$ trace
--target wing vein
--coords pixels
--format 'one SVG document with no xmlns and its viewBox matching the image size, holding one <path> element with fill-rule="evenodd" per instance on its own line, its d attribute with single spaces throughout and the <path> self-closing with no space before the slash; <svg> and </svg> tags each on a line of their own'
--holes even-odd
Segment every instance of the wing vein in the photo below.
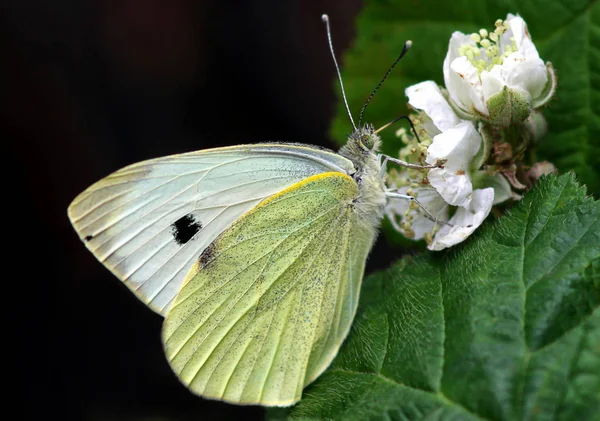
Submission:
<svg viewBox="0 0 600 421">
<path fill-rule="evenodd" d="M 273 250 L 282 242 L 286 240 L 289 236 L 294 234 L 309 226 L 324 217 L 335 208 L 332 208 L 316 217 L 316 218 L 299 227 L 295 230 L 290 232 L 277 244 Z M 239 241 L 231 246 L 225 249 L 220 253 L 207 261 L 207 264 L 215 260 L 224 253 L 233 248 L 244 242 L 248 241 L 265 236 L 275 234 L 272 232 L 266 233 L 251 237 L 249 237 Z M 186 297 L 180 301 L 180 303 L 186 300 L 197 292 L 202 287 L 200 286 Z M 234 275 L 234 276 L 238 276 L 243 270 Z"/>
<path fill-rule="evenodd" d="M 124 241 L 102 258 L 106 260 L 124 246 L 136 238 L 150 227 L 167 216 L 169 214 L 176 212 L 190 204 L 185 202 L 184 202 L 174 208 L 170 209 L 166 209 L 158 216 L 151 221 L 147 223 L 141 227 L 137 229 L 135 233 L 129 235 L 131 236 Z M 188 186 L 187 188 L 177 193 L 177 194 L 142 216 L 123 228 L 123 231 L 127 230 L 140 220 L 146 217 L 151 212 L 157 211 L 167 203 L 182 194 L 194 186 Z M 96 247 L 99 248 L 115 237 L 113 236 L 108 238 L 101 244 Z M 106 230 L 118 222 L 114 222 L 101 230 L 100 233 Z M 99 234 L 93 234 L 96 236 Z"/>
<path fill-rule="evenodd" d="M 151 188 L 149 190 L 142 192 L 138 195 L 130 198 L 116 207 L 115 207 L 100 215 L 85 225 L 79 228 L 81 232 L 86 229 L 91 225 L 108 216 L 112 212 L 119 209 L 127 208 L 127 205 L 136 200 L 148 195 L 154 191 L 163 187 L 184 176 L 185 175 L 178 175 L 178 176 L 171 178 L 167 181 Z M 130 212 L 122 216 L 112 223 L 102 229 L 101 232 L 112 226 L 116 223 L 129 216 L 153 201 L 164 198 L 162 196 L 158 196 L 146 202 L 141 206 L 137 206 Z M 184 191 L 186 191 L 196 183 L 191 184 L 174 196 L 169 197 L 153 210 L 165 204 Z M 93 234 L 97 236 L 97 233 Z"/>
<path fill-rule="evenodd" d="M 119 262 L 114 265 L 115 268 L 123 263 L 128 258 L 139 251 L 149 243 L 169 229 L 172 225 L 167 225 L 142 243 L 122 258 Z M 157 254 L 166 246 L 172 243 L 172 238 L 168 238 L 164 243 L 144 260 L 141 263 L 136 269 L 127 276 L 123 277 L 123 281 L 127 280 Z M 209 227 L 212 222 L 226 210 L 226 207 L 208 222 L 206 222 L 202 229 Z M 183 248 L 192 242 L 193 237 L 168 258 L 168 260 L 172 259 L 179 251 L 185 249 Z M 154 275 L 156 271 L 148 276 L 148 278 Z M 158 270 L 164 266 L 162 264 Z"/>
<path fill-rule="evenodd" d="M 263 272 L 268 263 L 268 259 L 257 277 L 241 296 L 236 301 L 228 312 L 222 317 L 220 321 L 227 317 L 231 311 L 237 304 L 248 292 L 255 284 L 257 280 Z M 277 244 L 271 251 L 266 253 L 251 264 L 254 264 L 263 258 L 273 254 L 277 247 L 293 234 L 310 225 L 311 224 L 306 224 L 298 229 L 291 232 L 284 238 L 280 241 Z M 200 324 L 194 331 L 185 341 L 171 358 L 173 360 L 202 326 Z M 206 339 L 216 328 L 218 324 L 210 331 L 196 348 L 193 353 L 195 353 L 202 345 Z M 198 309 L 211 297 L 222 288 L 226 285 L 223 284 L 208 297 L 202 303 L 198 305 Z M 209 358 L 224 338 L 225 334 L 211 350 L 205 361 Z M 229 330 L 233 329 L 237 324 L 247 313 L 251 309 L 249 309 L 243 313 Z M 214 313 L 228 300 L 223 300 L 225 301 L 210 314 L 206 319 L 207 320 L 214 315 Z M 241 273 L 245 270 L 242 270 L 227 281 L 226 284 L 237 277 Z M 202 366 L 200 366 L 190 382 L 190 385 L 194 380 L 202 367 Z M 191 357 L 182 368 L 182 372 L 192 359 Z M 325 213 L 319 217 L 321 217 L 335 209 L 335 206 Z M 302 252 L 306 249 L 311 242 L 310 242 L 303 248 Z M 322 229 L 326 229 L 328 225 L 324 225 Z M 288 290 L 283 296 L 287 295 Z M 251 266 L 250 264 L 246 269 Z"/>
<path fill-rule="evenodd" d="M 100 207 L 110 203 L 110 202 L 128 194 L 135 190 L 135 185 L 132 188 L 125 191 L 121 192 L 102 201 L 94 204 L 94 206 L 90 208 L 83 213 L 77 216 L 77 218 L 73 218 L 73 224 L 78 222 L 93 212 Z M 98 217 L 97 219 L 86 225 L 84 229 L 92 223 L 99 219 Z M 86 197 L 81 199 L 82 200 L 90 196 L 90 194 L 87 194 Z M 114 185 L 109 186 L 113 187 Z M 142 195 L 136 196 L 138 197 Z"/>
<path fill-rule="evenodd" d="M 231 307 L 207 334 L 194 350 L 192 354 L 195 354 L 199 348 L 203 345 L 205 341 L 215 330 L 218 327 L 219 323 L 229 315 L 231 311 L 248 292 L 255 285 L 256 281 L 260 275 L 259 275 L 240 296 Z M 210 351 L 203 364 L 199 366 L 189 383 L 191 385 L 206 362 L 214 352 L 219 345 L 226 336 L 224 334 Z M 178 351 L 173 358 L 175 358 L 178 354 L 194 335 L 198 332 L 202 325 L 199 325 L 194 331 L 192 335 L 188 338 L 182 347 Z M 251 309 L 249 308 L 240 316 L 229 330 L 233 329 L 246 314 Z M 227 300 L 226 300 L 217 307 L 206 320 L 213 316 L 215 312 L 223 306 Z M 189 363 L 193 360 L 193 356 L 186 361 L 181 370 L 182 371 L 186 368 Z M 262 256 L 262 257 L 252 264 L 253 265 L 263 258 L 272 253 L 269 252 Z M 266 261 L 261 270 L 262 272 L 267 263 Z"/>
<path fill-rule="evenodd" d="M 296 287 L 305 276 L 314 263 L 316 259 L 321 253 L 327 241 L 322 241 L 317 253 L 315 253 L 312 259 L 306 269 L 298 278 L 290 288 L 284 295 L 283 293 L 282 299 L 290 291 Z M 291 353 L 288 353 L 284 367 L 284 372 L 283 376 L 285 377 L 289 367 L 289 360 Z M 329 232 L 327 236 L 328 241 L 334 231 L 335 224 L 330 224 L 330 228 Z M 340 219 L 345 210 L 343 207 L 337 218 L 336 219 L 336 223 Z M 299 324 L 294 325 L 294 333 L 291 337 L 295 337 L 298 329 Z M 306 285 L 300 290 L 300 296 L 302 297 Z M 279 398 L 281 397 L 281 393 L 283 389 L 279 389 Z M 302 378 L 302 383 L 304 380 Z M 309 354 L 310 357 L 310 351 Z"/>
<path fill-rule="evenodd" d="M 256 263 L 263 258 L 273 253 L 276 249 L 287 237 L 285 237 L 270 251 L 262 255 L 245 268 L 235 274 L 221 285 L 200 303 L 197 305 L 197 309 L 194 313 L 200 309 L 208 300 L 233 280 L 235 279 L 248 268 Z M 177 356 L 179 352 L 185 345 L 197 332 L 201 326 L 198 326 L 194 332 L 190 335 L 188 337 L 177 351 L 172 358 L 173 359 Z M 201 285 L 186 297 L 176 304 L 173 309 L 181 304 L 197 293 L 203 286 Z M 291 232 L 290 232 L 288 236 L 300 231 L 311 224 L 306 224 Z M 210 318 L 221 306 L 220 306 L 212 312 L 206 319 Z M 172 331 L 174 332 L 180 328 L 184 321 L 183 321 Z M 321 217 L 327 214 L 329 212 L 325 212 Z"/>
<path fill-rule="evenodd" d="M 172 279 L 188 265 L 189 265 L 190 261 L 196 259 L 198 256 L 194 253 L 188 259 L 184 264 L 180 266 L 178 270 L 175 273 L 170 279 L 169 281 L 164 283 L 152 298 L 153 299 L 157 296 L 158 296 L 161 291 L 169 284 Z M 189 242 L 188 242 L 184 247 L 191 243 Z"/>
<path fill-rule="evenodd" d="M 316 253 L 305 271 L 299 277 L 299 279 L 301 279 L 305 276 L 312 265 L 323 248 L 326 242 L 325 240 L 319 249 L 319 253 Z M 321 234 L 323 230 L 329 228 L 326 224 L 321 230 L 316 233 L 314 239 L 318 238 L 319 234 Z M 226 390 L 227 385 L 229 381 L 233 375 L 235 368 L 234 369 L 229 376 L 225 386 L 224 391 Z M 279 279 L 288 271 L 291 266 L 291 265 L 287 267 L 285 271 L 280 274 L 277 279 Z M 298 281 L 284 294 L 283 294 L 282 298 L 286 296 L 289 291 L 295 287 L 295 285 L 300 281 Z M 238 340 L 237 339 L 242 334 L 240 333 L 232 343 L 226 352 L 226 354 L 233 344 Z M 264 271 L 268 264 L 268 261 L 263 268 L 257 279 L 264 273 Z M 304 252 L 309 246 L 312 241 L 312 240 L 303 248 L 302 252 Z M 260 303 L 260 296 L 256 304 L 257 309 Z M 236 367 L 241 359 L 243 355 L 237 360 Z M 210 376 L 213 374 L 217 367 L 215 365 L 215 367 L 211 373 Z M 331 233 L 334 230 L 330 230 L 330 233 L 327 238 L 330 238 Z M 283 300 L 279 300 L 277 304 L 278 307 L 279 305 Z M 275 252 L 276 248 L 271 252 L 271 255 Z M 225 355 L 223 355 L 219 361 L 220 364 L 220 362 Z M 252 317 L 256 317 L 256 314 Z M 279 243 L 280 245 L 283 241 Z M 241 320 L 241 318 L 237 320 Z M 231 328 L 235 327 L 235 325 Z M 264 345 L 264 341 L 263 339 L 263 343 Z M 262 346 L 261 344 L 261 348 L 262 350 Z M 209 376 L 209 380 L 210 382 L 210 378 Z M 216 349 L 216 345 L 215 348 L 213 349 Z M 336 219 L 339 220 L 339 218 Z"/>
<path fill-rule="evenodd" d="M 164 277 L 168 279 L 161 286 L 158 290 L 153 293 L 153 295 L 149 296 L 149 302 L 152 302 L 162 291 L 175 277 L 179 272 L 189 265 L 190 261 L 196 258 L 196 253 L 194 253 L 177 269 L 168 277 Z M 165 264 L 161 265 L 154 271 L 143 281 L 137 286 L 136 285 L 135 291 L 138 291 L 144 285 L 154 276 L 168 264 L 178 254 L 187 247 L 188 248 L 192 246 L 189 244 L 197 244 L 194 242 L 190 241 L 182 247 L 175 251 L 168 259 Z M 211 222 L 219 216 L 224 210 L 218 214 Z M 169 240 L 166 244 L 167 245 L 171 243 Z M 136 268 L 136 271 L 143 266 Z M 148 262 L 147 259 L 144 264 Z M 131 276 L 130 274 L 128 278 Z"/>
<path fill-rule="evenodd" d="M 265 385 L 267 384 L 274 362 L 278 352 L 281 345 L 281 339 L 282 335 L 278 335 L 277 344 L 273 353 L 266 376 L 264 378 L 263 386 L 260 390 L 260 394 L 258 398 L 257 402 L 262 402 L 265 389 Z M 281 331 L 283 332 L 287 326 L 290 320 L 290 316 L 295 308 L 296 306 L 294 302 L 294 305 L 290 307 L 286 316 L 285 321 L 282 327 Z"/>
<path fill-rule="evenodd" d="M 111 212 L 124 206 L 132 201 L 150 193 L 175 181 L 181 178 L 196 174 L 204 173 L 199 180 L 194 182 L 189 186 L 173 197 L 177 197 L 181 193 L 187 190 L 194 185 L 198 186 L 210 172 L 219 167 L 233 163 L 236 163 L 243 160 L 250 159 L 249 157 L 245 157 L 239 159 L 225 162 L 210 168 L 206 169 L 179 174 L 167 181 L 151 188 L 128 200 L 119 206 L 103 214 L 85 226 L 80 228 L 80 231 L 84 230 L 90 225 L 96 222 L 100 219 L 106 216 Z M 172 200 L 172 196 L 162 203 L 159 207 Z M 160 178 L 158 177 L 146 177 L 145 181 L 153 178 Z M 112 186 L 111 184 L 107 186 L 103 186 L 102 189 Z M 92 191 L 96 194 L 100 189 Z M 125 217 L 130 215 L 131 213 L 125 216 Z M 136 182 L 135 180 L 130 182 Z M 122 218 L 118 220 L 124 219 Z"/>
<path fill-rule="evenodd" d="M 349 235 L 350 229 L 346 229 L 346 249 L 348 252 L 348 254 L 344 253 L 343 254 L 347 260 L 349 268 L 351 266 L 349 256 L 349 249 L 350 251 L 349 242 Z M 340 292 L 342 289 L 342 284 L 338 282 L 335 297 L 334 308 L 337 307 Z M 333 319 L 327 330 L 327 332 L 324 336 L 325 338 L 329 338 L 333 327 L 336 322 Z M 324 344 L 319 353 L 318 361 L 321 361 L 326 348 L 327 348 L 327 341 L 325 341 Z M 341 323 L 342 318 L 340 314 L 339 321 L 337 322 L 338 326 L 335 327 L 336 337 L 340 329 L 338 328 Z M 343 265 L 341 265 L 339 273 L 338 278 L 341 282 L 342 276 Z M 351 279 L 350 277 L 347 279 Z"/>
</svg>

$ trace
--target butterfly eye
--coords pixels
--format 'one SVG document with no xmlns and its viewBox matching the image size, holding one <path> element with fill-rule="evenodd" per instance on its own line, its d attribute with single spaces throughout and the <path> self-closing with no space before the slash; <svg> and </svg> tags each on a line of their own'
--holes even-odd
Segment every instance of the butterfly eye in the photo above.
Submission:
<svg viewBox="0 0 600 421">
<path fill-rule="evenodd" d="M 374 140 L 372 136 L 367 135 L 363 135 L 362 137 L 361 135 L 361 145 L 365 147 L 368 150 L 372 150 L 374 146 Z"/>
</svg>

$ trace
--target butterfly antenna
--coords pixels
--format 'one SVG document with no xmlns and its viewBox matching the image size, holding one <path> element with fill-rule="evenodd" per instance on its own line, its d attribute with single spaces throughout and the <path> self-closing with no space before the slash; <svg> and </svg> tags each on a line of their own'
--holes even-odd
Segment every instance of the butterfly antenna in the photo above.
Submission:
<svg viewBox="0 0 600 421">
<path fill-rule="evenodd" d="M 326 26 L 326 30 L 331 54 L 335 65 L 341 88 L 343 98 L 347 111 L 348 115 L 355 130 L 357 130 L 357 126 L 356 126 L 351 113 L 346 96 L 342 79 L 339 67 L 335 56 L 333 47 L 330 27 L 329 18 L 327 14 L 322 14 L 322 20 Z"/>
<path fill-rule="evenodd" d="M 364 113 L 368 105 L 373 97 L 388 77 L 393 69 L 402 58 L 408 51 L 412 45 L 412 40 L 407 40 L 404 45 L 402 52 L 388 70 L 384 76 L 368 98 L 362 108 L 359 117 L 359 126 L 361 125 Z"/>
<path fill-rule="evenodd" d="M 406 119 L 409 123 L 414 134 L 418 142 L 420 143 L 420 139 L 417 132 L 415 127 L 409 116 L 405 115 L 404 116 L 400 116 L 394 119 L 388 123 L 376 130 L 375 131 L 374 133 L 377 134 L 383 130 L 387 128 L 398 121 L 402 119 Z"/>
</svg>

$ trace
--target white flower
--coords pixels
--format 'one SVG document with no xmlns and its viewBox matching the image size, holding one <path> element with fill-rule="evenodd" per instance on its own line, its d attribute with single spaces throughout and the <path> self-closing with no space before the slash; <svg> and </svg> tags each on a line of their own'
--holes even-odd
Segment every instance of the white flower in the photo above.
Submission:
<svg viewBox="0 0 600 421">
<path fill-rule="evenodd" d="M 494 31 L 489 33 L 483 29 L 478 33 L 467 35 L 460 32 L 454 32 L 450 40 L 443 68 L 445 84 L 452 102 L 459 113 L 465 118 L 482 119 L 491 124 L 505 127 L 511 124 L 523 122 L 528 118 L 532 110 L 547 103 L 554 94 L 556 82 L 551 63 L 544 64 L 539 55 L 532 41 L 525 22 L 520 16 L 509 14 L 505 21 L 498 20 Z"/>
<path fill-rule="evenodd" d="M 397 231 L 405 234 L 409 238 L 416 240 L 424 238 L 428 240 L 428 249 L 437 251 L 453 246 L 463 241 L 481 225 L 490 212 L 494 199 L 494 189 L 491 187 L 475 190 L 472 195 L 472 199 L 466 207 L 458 207 L 452 217 L 448 222 L 449 206 L 434 188 L 428 187 L 410 189 L 405 187 L 396 190 L 400 193 L 413 195 L 426 210 L 434 217 L 436 221 L 432 220 L 420 207 L 413 202 L 402 199 L 390 199 L 386 205 L 385 212 L 394 227 Z"/>
<path fill-rule="evenodd" d="M 427 152 L 426 163 L 433 165 L 441 160 L 445 161 L 442 168 L 435 168 L 430 170 L 428 176 L 429 183 L 435 188 L 448 204 L 456 206 L 467 206 L 471 200 L 471 194 L 473 190 L 470 174 L 470 163 L 479 150 L 482 143 L 482 139 L 472 122 L 465 121 L 435 136 L 432 143 Z"/>
<path fill-rule="evenodd" d="M 433 124 L 426 127 L 427 131 L 433 134 L 440 133 L 457 125 L 462 121 L 455 113 L 448 103 L 437 84 L 432 81 L 426 81 L 408 87 L 405 91 L 405 95 L 408 97 L 410 106 L 415 109 L 423 111 Z"/>
<path fill-rule="evenodd" d="M 431 80 L 406 88 L 409 104 L 420 113 L 411 118 L 415 123 L 420 142 L 413 136 L 407 136 L 404 130 L 400 132 L 407 146 L 401 150 L 400 157 L 408 162 L 443 163 L 441 168 L 433 168 L 427 172 L 411 170 L 389 172 L 388 187 L 397 192 L 415 197 L 419 203 L 400 199 L 390 199 L 385 209 L 387 215 L 395 229 L 414 239 L 427 239 L 430 250 L 441 250 L 463 241 L 485 220 L 494 202 L 495 193 L 502 201 L 511 198 L 510 185 L 501 174 L 491 175 L 472 167 L 477 158 L 483 141 L 473 122 L 460 119 L 448 103 L 439 87 Z M 456 208 L 454 215 L 448 220 L 451 205 Z M 474 181 L 478 188 L 474 188 Z"/>
<path fill-rule="evenodd" d="M 409 238 L 417 240 L 424 238 L 436 229 L 436 223 L 423 212 L 416 203 L 403 199 L 392 199 L 386 204 L 385 211 L 390 221 L 396 230 L 403 233 Z M 449 206 L 437 192 L 433 188 L 429 187 L 413 188 L 403 187 L 396 190 L 400 194 L 409 194 L 416 198 L 423 207 L 436 219 L 440 221 L 447 221 L 449 213 Z"/>
<path fill-rule="evenodd" d="M 471 200 L 472 186 L 470 175 L 470 163 L 481 147 L 482 139 L 472 122 L 461 120 L 454 112 L 445 99 L 439 87 L 432 81 L 426 81 L 405 89 L 409 99 L 409 103 L 414 109 L 422 110 L 429 119 L 424 126 L 427 135 L 433 139 L 428 149 L 425 162 L 432 165 L 444 161 L 443 168 L 437 168 L 430 170 L 427 177 L 431 186 L 435 188 L 447 203 L 454 206 L 467 206 Z"/>
<path fill-rule="evenodd" d="M 433 239 L 432 243 L 427 246 L 431 250 L 441 250 L 457 244 L 463 241 L 479 227 L 488 215 L 491 209 L 494 198 L 494 188 L 489 188 L 473 191 L 472 200 L 467 207 L 459 207 L 454 215 L 447 224 L 443 225 L 436 234 Z"/>
</svg>

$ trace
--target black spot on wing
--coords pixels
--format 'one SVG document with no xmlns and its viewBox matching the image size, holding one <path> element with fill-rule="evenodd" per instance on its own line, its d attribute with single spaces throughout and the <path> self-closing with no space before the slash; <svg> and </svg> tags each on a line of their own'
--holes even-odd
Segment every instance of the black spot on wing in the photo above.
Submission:
<svg viewBox="0 0 600 421">
<path fill-rule="evenodd" d="M 206 247 L 200 255 L 198 261 L 200 270 L 206 267 L 213 259 L 215 254 L 214 251 L 215 247 L 214 242 L 207 247 Z"/>
<path fill-rule="evenodd" d="M 92 235 L 88 235 L 84 237 L 84 239 L 87 243 L 88 242 L 94 238 Z"/>
<path fill-rule="evenodd" d="M 176 242 L 181 246 L 185 244 L 197 233 L 203 228 L 201 222 L 196 220 L 193 215 L 187 214 L 173 223 L 171 226 L 171 232 Z"/>
</svg>

